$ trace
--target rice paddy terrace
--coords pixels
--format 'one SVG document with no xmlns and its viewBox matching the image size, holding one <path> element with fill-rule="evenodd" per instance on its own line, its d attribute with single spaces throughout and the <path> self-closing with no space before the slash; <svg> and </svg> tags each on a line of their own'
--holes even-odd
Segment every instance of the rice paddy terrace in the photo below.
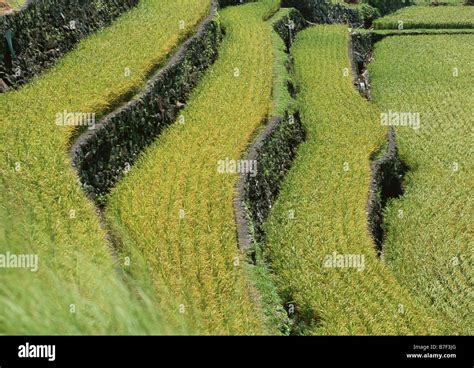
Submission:
<svg viewBox="0 0 474 368">
<path fill-rule="evenodd" d="M 472 201 L 468 199 L 472 190 L 473 177 L 472 124 L 474 111 L 471 103 L 474 93 L 471 86 L 474 75 L 472 57 L 473 50 L 472 37 L 468 35 L 422 35 L 411 38 L 393 37 L 382 41 L 376 48 L 376 60 L 371 67 L 374 101 L 385 111 L 416 111 L 419 115 L 419 129 L 401 125 L 397 129 L 398 144 L 401 156 L 411 169 L 406 177 L 405 195 L 391 203 L 387 208 L 386 220 L 388 237 L 385 242 L 385 260 L 408 289 L 439 309 L 449 325 L 463 334 L 473 334 L 472 277 Z M 401 56 L 396 66 L 391 62 L 394 52 Z M 423 64 L 430 64 L 429 72 L 422 68 Z"/>
<path fill-rule="evenodd" d="M 92 28 L 83 30 L 80 19 L 54 32 L 55 46 L 33 41 L 27 50 L 16 22 L 21 22 L 32 2 L 0 2 L 0 17 L 8 17 L 0 65 L 0 235 L 0 334 L 54 334 L 381 335 L 470 335 L 474 332 L 472 195 L 474 162 L 473 153 L 474 7 L 455 0 L 444 4 L 372 1 L 354 4 L 332 1 L 142 0 L 121 4 L 122 0 L 80 13 L 102 16 Z M 54 48 L 52 63 L 37 55 Z"/>
</svg>

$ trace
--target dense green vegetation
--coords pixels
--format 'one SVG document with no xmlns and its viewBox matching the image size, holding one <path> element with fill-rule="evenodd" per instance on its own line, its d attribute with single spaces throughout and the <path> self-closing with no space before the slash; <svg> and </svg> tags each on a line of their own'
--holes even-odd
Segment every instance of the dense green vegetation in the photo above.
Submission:
<svg viewBox="0 0 474 368">
<path fill-rule="evenodd" d="M 294 305 L 297 323 L 296 333 L 313 334 L 391 334 L 436 333 L 440 331 L 438 323 L 428 315 L 429 309 L 416 302 L 397 282 L 388 269 L 376 256 L 373 242 L 368 233 L 366 213 L 370 175 L 369 157 L 383 142 L 386 131 L 380 126 L 378 110 L 362 98 L 353 88 L 347 51 L 348 34 L 345 26 L 316 26 L 300 33 L 293 47 L 296 78 L 299 90 L 299 104 L 302 120 L 307 132 L 307 141 L 300 146 L 299 154 L 284 184 L 266 227 L 268 235 L 268 254 L 278 287 L 288 305 Z M 325 258 L 335 254 L 340 255 L 353 255 L 365 258 L 359 269 L 348 267 L 326 267 Z"/>
<path fill-rule="evenodd" d="M 474 211 L 471 198 L 474 179 L 474 161 L 472 153 L 473 131 L 472 127 L 474 92 L 472 85 L 474 78 L 474 39 L 472 35 L 393 37 L 385 39 L 375 47 L 375 61 L 370 68 L 374 102 L 384 111 L 402 111 L 420 114 L 420 126 L 418 130 L 400 126 L 396 130 L 401 157 L 411 168 L 406 178 L 406 191 L 404 196 L 389 205 L 385 219 L 388 235 L 385 244 L 385 259 L 401 284 L 422 300 L 436 307 L 452 333 L 472 335 L 474 331 L 473 281 L 472 215 Z M 397 62 L 393 62 L 395 54 Z"/>
<path fill-rule="evenodd" d="M 210 0 L 182 0 L 171 2 L 157 2 L 153 0 L 143 0 L 137 8 L 122 16 L 109 28 L 84 40 L 51 71 L 20 90 L 0 95 L 0 187 L 1 191 L 0 252 L 34 253 L 39 256 L 40 265 L 38 273 L 14 270 L 2 270 L 0 288 L 0 332 L 13 334 L 46 333 L 166 333 L 159 321 L 154 292 L 147 296 L 146 283 L 137 283 L 143 289 L 132 291 L 140 294 L 143 302 L 137 302 L 114 269 L 114 261 L 94 208 L 81 191 L 68 158 L 68 147 L 73 127 L 56 126 L 56 115 L 66 110 L 70 112 L 95 112 L 99 116 L 118 102 L 122 97 L 141 86 L 149 73 L 193 30 L 198 22 L 208 14 Z M 76 313 L 70 313 L 70 304 L 76 305 Z M 173 331 L 173 321 L 166 324 Z M 127 67 L 131 72 L 130 77 L 125 71 Z M 146 280 L 146 269 L 141 273 Z"/>
<path fill-rule="evenodd" d="M 145 153 L 128 175 L 110 194 L 107 217 L 116 233 L 132 248 L 144 255 L 159 294 L 163 286 L 173 291 L 174 296 L 185 309 L 184 318 L 198 333 L 237 334 L 257 334 L 265 332 L 255 292 L 246 279 L 244 262 L 238 249 L 233 208 L 234 188 L 239 175 L 235 173 L 220 173 L 217 166 L 220 160 L 239 160 L 255 131 L 265 119 L 271 107 L 272 71 L 272 27 L 263 19 L 278 8 L 278 1 L 267 1 L 226 8 L 221 12 L 222 25 L 226 33 L 218 59 L 193 95 L 183 113 L 183 124 L 177 123 L 167 129 Z M 142 269 L 134 269 L 135 273 L 141 273 Z"/>
<path fill-rule="evenodd" d="M 400 10 L 387 16 L 376 20 L 374 23 L 374 29 L 394 29 L 433 28 L 454 28 L 458 29 L 467 28 L 474 28 L 474 6 L 440 6 L 436 7 L 430 6 L 411 6 Z"/>
</svg>

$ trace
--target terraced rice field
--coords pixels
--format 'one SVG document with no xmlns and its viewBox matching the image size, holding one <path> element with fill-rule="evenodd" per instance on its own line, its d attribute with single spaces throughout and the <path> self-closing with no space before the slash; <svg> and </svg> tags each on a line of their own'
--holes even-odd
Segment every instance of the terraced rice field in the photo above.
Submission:
<svg viewBox="0 0 474 368">
<path fill-rule="evenodd" d="M 218 60 L 192 97 L 183 114 L 184 124 L 176 124 L 167 130 L 146 152 L 129 174 L 110 195 L 107 216 L 116 232 L 147 259 L 159 293 L 163 285 L 174 292 L 175 297 L 186 311 L 183 315 L 196 332 L 219 334 L 256 334 L 264 332 L 260 314 L 253 300 L 255 293 L 246 279 L 244 263 L 238 249 L 233 209 L 234 190 L 238 175 L 218 172 L 219 160 L 239 160 L 257 128 L 262 124 L 270 110 L 273 65 L 272 54 L 271 25 L 263 20 L 278 5 L 278 1 L 266 1 L 261 3 L 226 8 L 221 13 L 222 24 L 226 33 Z"/>
<path fill-rule="evenodd" d="M 287 303 L 293 305 L 301 325 L 298 332 L 316 334 L 399 334 L 438 333 L 440 327 L 424 308 L 401 288 L 386 266 L 376 258 L 372 240 L 368 234 L 365 210 L 367 202 L 370 173 L 369 157 L 383 141 L 386 131 L 378 124 L 379 112 L 358 95 L 352 86 L 351 77 L 344 77 L 344 68 L 351 68 L 347 53 L 348 31 L 344 26 L 317 26 L 299 34 L 293 49 L 297 82 L 300 89 L 301 116 L 308 134 L 307 141 L 300 147 L 298 156 L 289 174 L 267 224 L 269 255 L 276 277 L 276 282 Z M 326 256 L 356 254 L 364 257 L 364 265 L 357 268 L 326 267 Z"/>
<path fill-rule="evenodd" d="M 472 84 L 474 77 L 474 38 L 470 35 L 391 37 L 376 45 L 375 60 L 370 69 L 374 102 L 384 111 L 406 111 L 420 114 L 420 126 L 418 130 L 400 126 L 396 128 L 398 145 L 402 158 L 411 168 L 406 179 L 406 193 L 401 199 L 393 201 L 387 208 L 386 223 L 388 235 L 385 245 L 385 260 L 401 284 L 414 295 L 435 306 L 451 328 L 451 332 L 470 335 L 473 331 L 473 236 L 472 217 L 473 213 L 472 190 L 474 179 L 473 143 L 474 91 Z M 393 63 L 393 55 L 397 55 L 397 62 Z"/>
<path fill-rule="evenodd" d="M 473 32 L 474 7 L 461 6 L 459 0 L 449 0 L 450 6 L 429 6 L 425 0 L 375 21 L 375 40 L 388 35 L 369 51 L 370 102 L 354 88 L 350 34 L 347 24 L 320 25 L 305 21 L 290 9 L 280 9 L 280 0 L 263 0 L 244 4 L 230 1 L 215 14 L 213 30 L 222 30 L 222 42 L 206 37 L 203 58 L 177 60 L 176 49 L 192 36 L 211 10 L 211 0 L 139 1 L 138 5 L 107 27 L 83 40 L 51 69 L 16 91 L 0 94 L 0 335 L 78 334 L 301 335 L 470 335 L 474 333 L 472 194 L 473 183 L 474 43 Z M 93 113 L 97 122 L 112 112 L 121 118 L 100 128 L 128 132 L 120 123 L 132 118 L 152 125 L 179 116 L 136 157 L 126 137 L 110 145 L 125 161 L 133 154 L 133 163 L 120 178 L 121 169 L 111 164 L 117 183 L 99 205 L 88 199 L 79 175 L 71 166 L 70 149 L 86 128 L 57 123 L 68 113 Z M 368 198 L 385 199 L 379 186 L 374 190 L 373 162 L 387 152 L 387 127 L 381 116 L 395 112 L 417 115 L 419 126 L 396 126 L 395 135 L 401 159 L 407 166 L 402 195 L 388 201 L 380 214 L 384 236 L 378 249 L 368 227 L 372 221 Z M 270 205 L 264 196 L 263 232 L 246 248 L 240 244 L 242 234 L 254 236 L 260 224 L 251 223 L 258 195 L 244 203 L 250 226 L 239 219 L 240 178 L 263 162 L 263 175 L 257 177 L 256 189 L 278 194 Z M 291 129 L 274 130 L 275 145 L 265 146 L 263 134 L 273 123 L 292 124 L 296 115 L 299 137 L 285 137 Z M 4 263 L 12 255 L 35 255 L 37 263 L 23 270 Z M 216 62 L 204 61 L 200 69 L 193 65 L 205 60 L 208 42 L 219 49 Z M 147 126 L 138 124 L 131 134 L 143 148 Z M 286 162 L 281 161 L 282 139 L 295 140 Z M 158 71 L 173 75 L 161 85 L 146 83 Z M 121 115 L 133 102 L 140 101 L 149 88 L 156 88 L 150 99 Z M 264 151 L 262 162 L 248 163 L 256 147 Z M 286 44 L 297 32 L 288 16 L 295 16 L 300 31 L 287 49 Z M 91 144 L 84 161 L 102 151 Z M 94 136 L 103 142 L 114 136 L 106 134 Z"/>
<path fill-rule="evenodd" d="M 0 181 L 2 199 L 0 231 L 0 248 L 3 252 L 37 254 L 42 263 L 38 273 L 19 273 L 13 270 L 3 273 L 0 285 L 0 332 L 22 334 L 29 333 L 126 333 L 165 332 L 154 309 L 152 299 L 143 304 L 136 302 L 114 271 L 114 262 L 94 207 L 82 193 L 68 158 L 69 140 L 74 129 L 55 125 L 56 113 L 65 111 L 94 112 L 99 116 L 117 103 L 122 96 L 139 87 L 153 68 L 164 61 L 167 56 L 208 13 L 210 0 L 183 0 L 167 3 L 144 0 L 136 9 L 124 15 L 110 27 L 82 42 L 50 72 L 19 91 L 0 95 Z M 76 305 L 77 313 L 70 313 L 71 304 Z M 131 76 L 124 74 L 125 67 L 131 70 Z M 185 28 L 178 27 L 183 19 Z"/>
<path fill-rule="evenodd" d="M 396 12 L 374 21 L 374 29 L 401 29 L 444 28 L 448 28 L 465 29 L 474 28 L 474 7 L 470 6 L 413 6 L 404 8 Z"/>
</svg>

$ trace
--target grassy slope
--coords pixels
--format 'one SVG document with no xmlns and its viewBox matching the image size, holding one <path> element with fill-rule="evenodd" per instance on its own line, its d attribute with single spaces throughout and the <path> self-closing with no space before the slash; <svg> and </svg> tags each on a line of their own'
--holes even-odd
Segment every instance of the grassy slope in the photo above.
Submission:
<svg viewBox="0 0 474 368">
<path fill-rule="evenodd" d="M 146 310 L 137 305 L 113 269 L 114 265 L 92 204 L 85 200 L 69 162 L 67 148 L 72 129 L 55 126 L 55 114 L 66 110 L 73 112 L 103 112 L 129 90 L 133 90 L 142 84 L 148 72 L 167 55 L 208 12 L 209 0 L 181 0 L 167 3 L 143 0 L 137 8 L 124 15 L 109 28 L 84 40 L 48 73 L 18 91 L 0 95 L 0 187 L 1 193 L 0 252 L 33 252 L 40 256 L 40 273 L 30 274 L 16 270 L 0 271 L 0 333 L 118 333 L 165 332 L 156 321 L 157 310 Z M 78 304 L 77 314 L 68 313 L 70 303 Z M 187 27 L 184 31 L 179 29 L 179 20 L 185 20 Z M 124 72 L 125 67 L 131 68 L 132 76 L 127 78 Z M 21 171 L 15 171 L 17 163 L 21 165 Z M 75 210 L 75 218 L 70 218 L 71 210 Z"/>
<path fill-rule="evenodd" d="M 376 48 L 375 61 L 370 67 L 374 100 L 385 110 L 417 112 L 421 113 L 421 129 L 417 131 L 402 127 L 396 129 L 401 156 L 411 167 L 407 180 L 407 189 L 404 197 L 393 202 L 387 212 L 388 238 L 386 242 L 386 259 L 403 285 L 436 307 L 449 322 L 452 333 L 472 334 L 474 330 L 473 269 L 472 189 L 474 181 L 473 137 L 474 93 L 472 82 L 474 78 L 474 63 L 472 59 L 474 39 L 471 35 L 394 37 L 382 41 Z M 459 76 L 453 76 L 454 67 L 459 69 Z M 459 164 L 459 171 L 453 171 L 454 163 Z M 398 217 L 399 209 L 404 212 L 403 218 Z M 397 62 L 393 62 L 394 54 Z"/>
<path fill-rule="evenodd" d="M 317 334 L 429 334 L 438 332 L 436 324 L 426 313 L 397 283 L 383 263 L 376 257 L 373 243 L 367 231 L 366 210 L 370 177 L 369 156 L 384 141 L 385 133 L 378 121 L 378 112 L 354 90 L 350 76 L 343 77 L 343 68 L 350 68 L 347 49 L 348 41 L 347 26 L 318 26 L 300 33 L 293 47 L 296 77 L 300 92 L 299 97 L 302 120 L 307 130 L 307 141 L 300 146 L 299 153 L 283 187 L 266 226 L 268 237 L 268 252 L 280 291 L 289 303 L 296 305 L 296 310 L 307 323 L 299 332 Z M 365 256 L 365 268 L 361 273 L 354 269 L 324 268 L 323 259 L 335 251 L 341 254 L 357 254 Z M 289 215 L 290 211 L 294 211 L 294 220 Z M 344 163 L 348 164 L 348 171 L 344 171 Z"/>
<path fill-rule="evenodd" d="M 7 0 L 6 3 L 8 3 L 12 8 L 17 9 L 21 8 L 26 2 L 26 0 Z"/>
<path fill-rule="evenodd" d="M 374 29 L 397 29 L 399 25 L 399 21 L 403 21 L 403 29 L 416 28 L 474 28 L 474 6 L 440 6 L 436 7 L 426 6 L 412 6 L 403 8 L 396 12 L 385 17 L 379 19 L 374 22 Z"/>
<path fill-rule="evenodd" d="M 271 102 L 272 62 L 271 26 L 261 19 L 278 6 L 278 1 L 268 1 L 227 8 L 220 14 L 226 33 L 218 60 L 197 89 L 184 112 L 185 124 L 171 126 L 142 157 L 127 177 L 116 187 L 109 199 L 108 218 L 120 235 L 148 258 L 159 291 L 165 284 L 173 291 L 177 299 L 185 308 L 185 317 L 200 333 L 233 334 L 254 334 L 263 332 L 259 309 L 254 303 L 241 261 L 235 262 L 241 257 L 237 245 L 233 206 L 234 191 L 237 175 L 217 173 L 217 160 L 239 159 L 255 131 L 269 112 Z M 240 68 L 240 77 L 234 77 L 234 68 Z M 180 219 L 180 210 L 184 210 L 185 218 Z"/>
</svg>

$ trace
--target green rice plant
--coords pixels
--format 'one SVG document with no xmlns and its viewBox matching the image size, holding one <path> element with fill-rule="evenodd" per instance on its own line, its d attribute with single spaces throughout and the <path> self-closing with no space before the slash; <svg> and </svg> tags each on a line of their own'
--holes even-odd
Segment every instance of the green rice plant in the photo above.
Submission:
<svg viewBox="0 0 474 368">
<path fill-rule="evenodd" d="M 98 118 L 128 95 L 142 86 L 149 73 L 164 62 L 169 53 L 196 28 L 197 23 L 208 15 L 210 0 L 181 0 L 170 2 L 143 0 L 137 7 L 120 17 L 113 25 L 81 42 L 51 70 L 20 90 L 0 95 L 0 253 L 23 252 L 36 254 L 39 258 L 39 272 L 30 274 L 18 269 L 0 269 L 0 333 L 17 334 L 82 334 L 168 333 L 185 331 L 174 303 L 169 304 L 171 311 L 167 314 L 166 290 L 158 297 L 144 267 L 140 276 L 132 280 L 123 275 L 121 269 L 127 269 L 127 261 L 114 259 L 94 206 L 84 197 L 68 157 L 68 147 L 75 127 L 57 125 L 57 115 L 65 112 L 96 113 Z M 160 322 L 162 314 L 169 317 L 165 324 Z M 140 265 L 140 258 L 134 257 L 134 265 Z"/>
<path fill-rule="evenodd" d="M 392 14 L 376 20 L 374 24 L 374 29 L 403 29 L 426 28 L 474 28 L 474 7 L 464 6 L 411 6 L 400 10 Z"/>
<path fill-rule="evenodd" d="M 395 29 L 381 29 L 373 30 L 361 29 L 357 29 L 357 32 L 364 33 L 368 32 L 372 32 L 375 34 L 384 36 L 403 35 L 414 35 L 437 34 L 474 34 L 474 28 L 466 28 L 468 29 L 460 28 L 431 28 L 421 29 L 418 28 L 414 29 L 405 29 L 401 30 Z"/>
<path fill-rule="evenodd" d="M 225 34 L 218 58 L 191 97 L 178 122 L 168 128 L 142 156 L 127 175 L 111 193 L 108 199 L 107 218 L 115 233 L 129 244 L 122 253 L 122 258 L 128 255 L 127 249 L 134 249 L 145 257 L 159 295 L 163 287 L 171 291 L 192 331 L 204 334 L 260 334 L 265 332 L 258 295 L 246 278 L 245 262 L 238 248 L 233 203 L 234 193 L 238 175 L 235 171 L 219 171 L 219 163 L 226 160 L 239 160 L 256 130 L 266 118 L 271 108 L 272 73 L 273 69 L 271 25 L 264 21 L 273 9 L 277 9 L 279 1 L 266 1 L 225 8 L 220 15 Z"/>
<path fill-rule="evenodd" d="M 439 6 L 450 5 L 459 5 L 463 3 L 463 0 L 416 0 L 412 2 L 416 5 L 429 5 L 433 4 L 434 7 L 437 3 Z"/>
<path fill-rule="evenodd" d="M 371 175 L 370 157 L 385 141 L 386 130 L 380 125 L 378 110 L 359 95 L 353 87 L 347 50 L 349 38 L 346 26 L 315 26 L 299 33 L 292 50 L 295 62 L 295 78 L 299 91 L 298 98 L 301 118 L 307 134 L 306 141 L 299 146 L 298 153 L 265 226 L 267 237 L 266 255 L 270 260 L 278 288 L 294 321 L 294 334 L 344 335 L 361 334 L 435 334 L 441 331 L 440 323 L 430 316 L 430 309 L 420 303 L 401 287 L 383 262 L 377 257 L 373 241 L 368 233 L 366 212 Z"/>
<path fill-rule="evenodd" d="M 293 83 L 292 79 L 287 68 L 288 58 L 286 51 L 285 43 L 277 32 L 273 32 L 272 34 L 274 62 L 273 81 L 273 87 L 272 91 L 273 99 L 273 105 L 270 116 L 275 117 L 284 117 L 287 110 L 290 113 L 294 113 L 294 101 L 289 91 L 288 86 L 289 83 Z M 292 9 L 286 8 L 280 10 L 271 20 L 272 24 L 276 23 L 281 19 L 288 16 L 291 10 Z"/>
<path fill-rule="evenodd" d="M 385 243 L 385 259 L 399 282 L 414 295 L 436 308 L 449 327 L 448 333 L 472 335 L 474 331 L 474 308 L 473 237 L 472 216 L 474 212 L 472 198 L 474 175 L 473 139 L 474 93 L 472 82 L 474 78 L 474 35 L 430 35 L 407 37 L 389 37 L 375 46 L 375 61 L 370 67 L 374 100 L 382 111 L 401 111 L 419 114 L 419 129 L 402 126 L 395 127 L 401 157 L 411 168 L 406 177 L 405 195 L 389 204 L 385 217 L 387 236 Z"/>
</svg>

